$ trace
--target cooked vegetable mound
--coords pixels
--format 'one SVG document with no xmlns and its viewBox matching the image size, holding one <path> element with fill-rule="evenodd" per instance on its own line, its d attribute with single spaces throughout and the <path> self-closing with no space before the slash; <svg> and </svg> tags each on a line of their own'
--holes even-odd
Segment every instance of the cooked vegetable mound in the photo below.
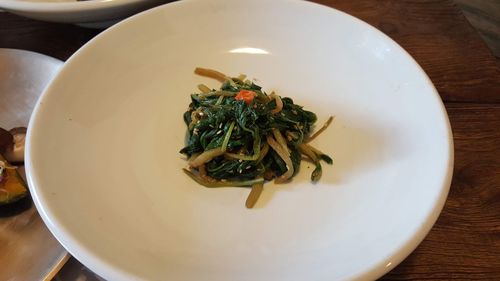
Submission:
<svg viewBox="0 0 500 281">
<path fill-rule="evenodd" d="M 298 172 L 303 156 L 313 163 L 315 167 L 310 178 L 314 182 L 318 181 L 322 173 L 321 161 L 332 164 L 331 158 L 308 143 L 328 127 L 334 117 L 329 118 L 323 127 L 312 135 L 312 129 L 318 117 L 313 112 L 305 110 L 288 97 L 282 97 L 273 92 L 269 95 L 259 86 L 242 76 L 231 78 L 217 71 L 197 67 L 195 73 L 219 80 L 222 84 L 220 89 L 211 89 L 204 85 L 198 85 L 200 93 L 192 94 L 189 108 L 184 114 L 184 120 L 188 128 L 189 135 L 187 145 L 180 151 L 189 158 L 189 168 L 183 171 L 197 182 L 207 187 L 245 186 L 253 187 L 246 204 L 250 209 L 255 204 L 262 189 L 263 183 L 274 179 L 274 183 L 286 183 Z"/>
</svg>

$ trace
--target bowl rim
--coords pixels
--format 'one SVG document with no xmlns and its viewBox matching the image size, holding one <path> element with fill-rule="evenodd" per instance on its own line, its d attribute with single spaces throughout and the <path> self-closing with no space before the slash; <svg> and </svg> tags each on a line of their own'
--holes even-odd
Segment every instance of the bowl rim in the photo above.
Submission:
<svg viewBox="0 0 500 281">
<path fill-rule="evenodd" d="M 436 222 L 445 204 L 451 185 L 454 167 L 454 143 L 452 130 L 448 115 L 442 99 L 430 78 L 417 61 L 398 43 L 390 37 L 372 25 L 356 17 L 335 8 L 314 2 L 285 0 L 281 2 L 292 2 L 298 5 L 316 6 L 316 8 L 331 9 L 339 15 L 348 17 L 349 19 L 362 24 L 367 29 L 375 32 L 401 52 L 403 56 L 414 64 L 425 78 L 427 84 L 431 86 L 429 93 L 434 97 L 444 118 L 447 142 L 447 152 L 448 156 L 444 164 L 446 171 L 442 176 L 439 190 L 431 208 L 427 209 L 422 224 L 397 248 L 380 258 L 378 262 L 362 271 L 356 272 L 351 276 L 354 280 L 377 279 L 392 270 L 411 254 L 425 238 Z M 72 255 L 91 269 L 107 275 L 104 277 L 132 280 L 140 278 L 126 269 L 117 267 L 90 251 L 90 249 L 75 237 L 68 234 L 67 226 L 61 225 L 60 220 L 50 217 L 51 211 L 44 208 L 41 197 L 37 189 L 31 189 L 35 204 L 48 228 L 66 249 L 71 248 Z M 71 62 L 73 58 L 79 56 L 82 51 L 92 47 L 96 41 L 124 25 L 155 12 L 158 9 L 180 5 L 198 1 L 175 1 L 143 12 L 128 18 L 97 35 L 71 56 L 67 62 Z M 31 126 L 28 130 L 27 145 L 27 165 L 28 179 L 30 186 L 35 186 L 39 175 L 35 170 L 31 161 L 32 142 L 30 135 L 34 133 Z M 39 101 L 43 99 L 50 90 L 54 81 L 58 80 L 59 73 L 52 82 L 45 90 Z M 38 103 L 31 118 L 36 120 L 38 109 Z M 114 1 L 116 0 L 94 0 L 98 2 Z M 61 71 L 63 72 L 69 64 L 65 63 Z M 136 2 L 141 0 L 122 0 L 130 2 Z M 4 1 L 13 1 L 11 0 L 0 0 L 0 4 Z M 387 260 L 392 261 L 387 264 Z"/>
</svg>

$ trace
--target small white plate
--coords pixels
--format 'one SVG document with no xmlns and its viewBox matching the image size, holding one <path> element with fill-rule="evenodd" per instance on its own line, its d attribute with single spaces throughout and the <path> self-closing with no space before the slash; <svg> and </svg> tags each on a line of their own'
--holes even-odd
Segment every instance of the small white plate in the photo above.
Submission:
<svg viewBox="0 0 500 281">
<path fill-rule="evenodd" d="M 89 0 L 85 1 L 69 0 L 0 0 L 0 8 L 19 15 L 34 19 L 46 21 L 66 23 L 72 23 L 87 27 L 102 28 L 112 25 L 120 20 L 143 10 L 171 1 L 167 0 Z"/>
<path fill-rule="evenodd" d="M 128 19 L 104 32 L 78 51 L 66 64 L 40 100 L 32 119 L 27 148 L 29 178 L 36 204 L 49 228 L 70 253 L 92 270 L 109 280 L 328 280 L 374 279 L 396 266 L 421 242 L 439 215 L 449 189 L 453 162 L 453 147 L 449 122 L 439 95 L 419 65 L 397 44 L 376 29 L 344 13 L 312 3 L 295 1 L 239 1 L 217 0 L 176 2 Z M 240 188 L 208 189 L 195 183 L 180 171 L 187 164 L 178 152 L 183 147 L 186 129 L 182 116 L 198 83 L 203 82 L 215 87 L 218 83 L 192 74 L 196 66 L 210 67 L 231 75 L 245 73 L 254 78 L 267 90 L 291 97 L 298 103 L 317 113 L 321 122 L 331 115 L 336 115 L 336 121 L 314 144 L 334 157 L 334 165 L 324 167 L 322 180 L 316 185 L 309 183 L 310 165 L 305 164 L 293 182 L 283 185 L 267 184 L 256 208 L 249 210 L 243 206 L 249 190 Z"/>
</svg>

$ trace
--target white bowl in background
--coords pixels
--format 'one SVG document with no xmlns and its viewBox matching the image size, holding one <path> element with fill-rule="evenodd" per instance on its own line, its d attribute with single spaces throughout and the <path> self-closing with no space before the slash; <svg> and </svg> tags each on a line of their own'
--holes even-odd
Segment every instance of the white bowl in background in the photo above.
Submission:
<svg viewBox="0 0 500 281">
<path fill-rule="evenodd" d="M 76 24 L 87 27 L 101 28 L 109 26 L 127 17 L 146 9 L 172 1 L 166 0 L 90 0 L 86 1 L 66 0 L 0 0 L 0 9 L 19 15 L 34 19 L 45 21 Z"/>
</svg>

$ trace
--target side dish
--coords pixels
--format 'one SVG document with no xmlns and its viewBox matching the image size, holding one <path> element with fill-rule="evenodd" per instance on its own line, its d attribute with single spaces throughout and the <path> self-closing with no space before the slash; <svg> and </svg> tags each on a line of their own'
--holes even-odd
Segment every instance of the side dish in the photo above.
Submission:
<svg viewBox="0 0 500 281">
<path fill-rule="evenodd" d="M 273 92 L 268 94 L 244 75 L 232 78 L 212 69 L 196 68 L 194 73 L 216 79 L 222 83 L 220 89 L 211 89 L 203 84 L 198 86 L 200 93 L 192 94 L 189 108 L 184 114 L 184 120 L 188 128 L 189 136 L 187 144 L 180 152 L 188 157 L 189 169 L 184 169 L 185 173 L 198 183 L 207 187 L 253 187 L 245 206 L 252 208 L 262 191 L 264 182 L 272 180 L 276 183 L 286 183 L 298 172 L 302 158 L 306 158 L 314 164 L 315 168 L 311 175 L 313 183 L 319 180 L 322 174 L 321 160 L 332 165 L 332 160 L 329 156 L 312 146 L 310 142 L 323 132 L 332 121 L 332 116 L 326 122 L 316 133 L 312 133 L 313 126 L 317 120 L 316 114 L 303 108 L 288 97 L 282 97 Z"/>
</svg>

